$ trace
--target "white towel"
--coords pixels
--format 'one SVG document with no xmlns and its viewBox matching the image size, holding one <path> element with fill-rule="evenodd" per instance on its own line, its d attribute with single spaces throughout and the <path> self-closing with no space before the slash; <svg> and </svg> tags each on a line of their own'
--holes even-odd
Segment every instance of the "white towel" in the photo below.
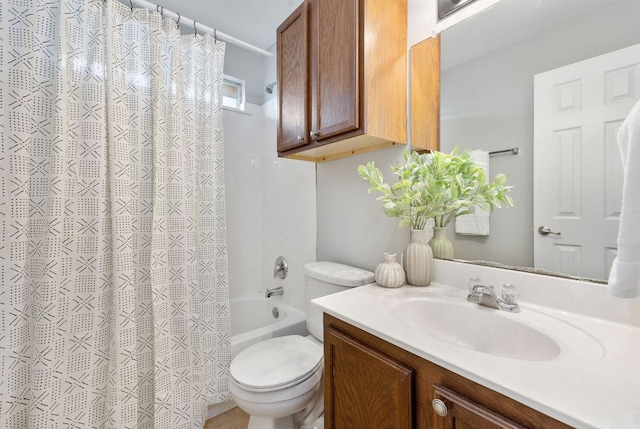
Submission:
<svg viewBox="0 0 640 429">
<path fill-rule="evenodd" d="M 474 235 L 487 236 L 490 232 L 490 211 L 476 207 L 474 213 L 465 215 L 462 215 L 455 218 L 455 232 L 459 234 L 468 235 Z M 487 151 L 479 150 L 475 150 L 470 152 L 471 159 L 483 167 L 487 180 L 490 180 L 489 169 L 489 154 Z"/>
<path fill-rule="evenodd" d="M 640 159 L 640 102 L 638 102 L 631 111 L 618 132 L 618 140 L 622 161 L 624 174 L 621 212 L 618 236 L 618 249 L 617 256 L 614 260 L 609 277 L 609 287 L 612 295 L 621 298 L 632 298 L 640 296 Z"/>
</svg>

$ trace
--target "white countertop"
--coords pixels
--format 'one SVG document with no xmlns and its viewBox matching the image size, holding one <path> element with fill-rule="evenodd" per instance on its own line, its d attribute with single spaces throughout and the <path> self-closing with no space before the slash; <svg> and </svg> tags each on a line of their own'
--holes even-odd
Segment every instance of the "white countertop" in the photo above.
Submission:
<svg viewBox="0 0 640 429">
<path fill-rule="evenodd" d="M 583 332 L 573 336 L 556 332 L 554 337 L 562 350 L 558 356 L 550 360 L 538 361 L 521 360 L 492 355 L 457 346 L 410 327 L 387 309 L 385 303 L 402 296 L 445 298 L 471 306 L 478 306 L 466 301 L 466 289 L 433 282 L 429 287 L 404 286 L 398 289 L 387 289 L 371 284 L 313 300 L 325 312 L 473 381 L 503 394 L 576 428 L 619 429 L 640 429 L 640 326 L 625 324 L 521 301 L 522 312 L 513 314 L 505 313 L 517 320 L 537 323 L 541 330 L 550 329 L 535 318 L 550 316 L 557 323 L 567 324 Z"/>
</svg>

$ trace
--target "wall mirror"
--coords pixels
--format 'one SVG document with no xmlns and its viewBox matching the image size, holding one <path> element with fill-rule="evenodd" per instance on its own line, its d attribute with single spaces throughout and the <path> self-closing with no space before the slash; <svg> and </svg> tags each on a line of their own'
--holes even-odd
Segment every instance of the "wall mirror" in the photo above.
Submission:
<svg viewBox="0 0 640 429">
<path fill-rule="evenodd" d="M 496 151 L 519 147 L 518 156 L 508 152 L 490 157 L 490 175 L 506 173 L 516 206 L 496 210 L 491 215 L 489 236 L 469 236 L 456 234 L 452 226 L 446 231 L 456 250 L 456 258 L 468 261 L 490 261 L 514 267 L 535 268 L 534 247 L 538 225 L 534 225 L 534 184 L 543 178 L 534 176 L 534 76 L 552 70 L 635 45 L 640 43 L 640 26 L 636 23 L 640 12 L 640 3 L 636 0 L 502 0 L 490 8 L 441 32 L 441 151 L 450 152 L 456 145 L 462 149 Z M 634 78 L 625 89 L 637 100 L 639 96 L 640 60 L 638 56 L 637 66 L 625 71 Z M 608 275 L 608 267 L 597 273 L 582 272 L 577 263 L 573 269 L 562 273 L 604 281 Z M 600 204 L 604 212 L 606 202 L 587 197 L 578 204 Z M 596 184 L 587 182 L 595 179 L 581 174 L 579 186 L 587 188 Z M 597 227 L 581 232 L 589 236 Z M 608 256 L 598 255 L 606 260 Z"/>
</svg>

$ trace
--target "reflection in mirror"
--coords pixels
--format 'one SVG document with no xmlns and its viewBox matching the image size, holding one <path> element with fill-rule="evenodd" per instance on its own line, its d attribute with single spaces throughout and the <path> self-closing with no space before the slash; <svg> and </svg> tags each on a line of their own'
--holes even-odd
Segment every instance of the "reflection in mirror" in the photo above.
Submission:
<svg viewBox="0 0 640 429">
<path fill-rule="evenodd" d="M 456 249 L 456 259 L 490 261 L 513 266 L 549 269 L 576 276 L 606 279 L 608 273 L 607 256 L 603 250 L 597 257 L 605 261 L 602 273 L 583 272 L 581 265 L 590 265 L 578 247 L 552 234 L 545 236 L 555 244 L 548 252 L 554 255 L 551 259 L 554 266 L 535 267 L 534 243 L 538 238 L 538 225 L 534 223 L 534 183 L 540 183 L 542 178 L 534 176 L 534 76 L 552 70 L 640 43 L 640 26 L 636 23 L 640 12 L 640 3 L 636 0 L 573 0 L 553 1 L 527 0 L 503 0 L 487 10 L 447 29 L 441 35 L 441 151 L 450 152 L 456 145 L 462 149 L 496 151 L 519 147 L 519 155 L 507 153 L 492 156 L 489 163 L 490 175 L 506 173 L 515 204 L 512 208 L 495 210 L 491 215 L 489 236 L 456 235 L 452 225 L 447 232 Z M 629 109 L 639 97 L 640 65 L 627 74 L 636 79 L 628 83 L 631 100 L 626 101 Z M 601 179 L 591 176 L 589 168 L 582 167 L 583 171 L 575 183 L 583 189 L 589 189 Z M 605 197 L 589 195 L 576 205 L 600 203 L 604 214 Z M 610 254 L 615 254 L 615 240 L 606 244 Z M 570 171 L 558 165 L 547 174 Z M 598 131 L 602 146 L 606 131 Z M 593 232 L 587 228 L 580 233 L 587 237 Z M 560 253 L 558 249 L 571 249 L 578 252 Z M 617 225 L 615 214 L 608 219 Z M 582 147 L 582 153 L 589 153 L 589 147 Z M 554 229 L 550 218 L 548 228 Z"/>
<path fill-rule="evenodd" d="M 438 18 L 439 20 L 451 14 L 462 7 L 463 7 L 475 0 L 438 0 Z"/>
</svg>

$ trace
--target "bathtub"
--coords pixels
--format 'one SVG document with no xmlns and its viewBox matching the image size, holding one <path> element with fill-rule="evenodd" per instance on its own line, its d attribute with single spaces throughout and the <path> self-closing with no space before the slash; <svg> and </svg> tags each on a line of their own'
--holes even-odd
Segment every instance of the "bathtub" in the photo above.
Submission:
<svg viewBox="0 0 640 429">
<path fill-rule="evenodd" d="M 231 328 L 231 348 L 232 358 L 249 346 L 263 340 L 270 338 L 296 334 L 301 335 L 308 335 L 305 314 L 298 310 L 284 303 L 278 298 L 266 298 L 260 293 L 253 293 L 230 299 Z"/>
</svg>

